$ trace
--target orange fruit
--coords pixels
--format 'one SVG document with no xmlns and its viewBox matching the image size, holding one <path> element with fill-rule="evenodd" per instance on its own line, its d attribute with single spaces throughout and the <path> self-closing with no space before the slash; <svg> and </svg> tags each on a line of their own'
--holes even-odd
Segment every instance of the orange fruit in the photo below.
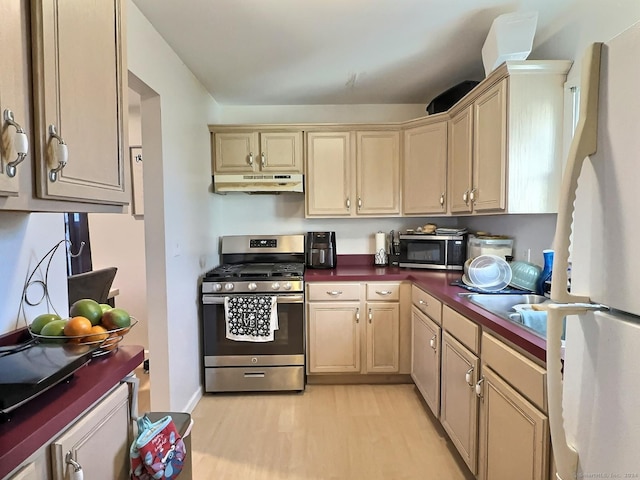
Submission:
<svg viewBox="0 0 640 480">
<path fill-rule="evenodd" d="M 90 320 L 85 317 L 81 316 L 77 316 L 70 319 L 66 324 L 64 328 L 64 334 L 67 336 L 85 336 L 91 333 L 92 325 Z"/>
<path fill-rule="evenodd" d="M 83 342 L 98 342 L 103 340 L 107 338 L 108 336 L 107 330 L 103 326 L 99 325 L 93 325 L 90 331 L 91 335 L 87 336 L 83 338 Z"/>
</svg>

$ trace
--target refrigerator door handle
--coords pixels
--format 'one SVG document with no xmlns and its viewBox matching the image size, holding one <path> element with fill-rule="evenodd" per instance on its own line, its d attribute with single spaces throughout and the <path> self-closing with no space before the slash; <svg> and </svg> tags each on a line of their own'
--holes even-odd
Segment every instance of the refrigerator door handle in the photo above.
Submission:
<svg viewBox="0 0 640 480">
<path fill-rule="evenodd" d="M 561 357 L 561 339 L 563 328 L 563 320 L 568 315 L 578 315 L 597 310 L 606 310 L 607 308 L 601 305 L 578 304 L 552 304 L 548 306 L 547 319 L 547 379 L 548 413 L 553 452 L 555 458 L 557 470 L 556 476 L 558 480 L 577 479 L 578 453 L 574 447 L 568 443 L 564 426 L 562 366 Z"/>
<path fill-rule="evenodd" d="M 573 139 L 571 143 L 561 186 L 554 247 L 555 251 L 551 292 L 551 298 L 555 301 L 561 303 L 572 303 L 589 302 L 589 298 L 570 294 L 567 290 L 567 274 L 574 207 L 579 176 L 586 157 L 595 153 L 597 149 L 598 107 L 600 71 L 600 62 L 602 43 L 594 43 L 587 50 L 584 56 L 583 63 L 579 111 L 579 119 Z"/>
</svg>

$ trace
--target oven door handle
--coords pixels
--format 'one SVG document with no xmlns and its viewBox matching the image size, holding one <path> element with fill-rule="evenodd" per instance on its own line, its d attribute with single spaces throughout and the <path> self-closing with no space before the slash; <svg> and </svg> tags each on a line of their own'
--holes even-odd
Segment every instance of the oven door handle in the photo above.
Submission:
<svg viewBox="0 0 640 480">
<path fill-rule="evenodd" d="M 303 303 L 305 297 L 301 294 L 299 295 L 276 295 L 276 300 L 278 304 L 290 304 Z M 207 305 L 216 304 L 224 304 L 225 296 L 213 295 L 202 295 L 202 303 Z"/>
</svg>

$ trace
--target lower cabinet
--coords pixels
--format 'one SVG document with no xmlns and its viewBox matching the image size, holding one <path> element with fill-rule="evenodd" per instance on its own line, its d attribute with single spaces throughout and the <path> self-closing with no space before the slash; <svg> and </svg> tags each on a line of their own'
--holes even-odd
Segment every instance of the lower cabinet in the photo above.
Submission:
<svg viewBox="0 0 640 480">
<path fill-rule="evenodd" d="M 477 473 L 477 441 L 478 409 L 479 403 L 475 391 L 475 380 L 479 367 L 479 358 L 472 352 L 459 342 L 445 330 L 442 336 L 441 407 L 440 420 L 446 432 L 473 474 Z"/>
<path fill-rule="evenodd" d="M 441 328 L 426 315 L 416 307 L 412 308 L 412 351 L 411 376 L 424 399 L 435 416 L 439 417 L 440 403 L 440 369 L 441 363 L 440 358 Z"/>
<path fill-rule="evenodd" d="M 400 325 L 399 284 L 364 284 L 348 282 L 344 283 L 307 283 L 307 370 L 308 374 L 325 373 L 348 373 L 357 374 L 380 373 L 398 373 L 400 362 Z"/>
</svg>

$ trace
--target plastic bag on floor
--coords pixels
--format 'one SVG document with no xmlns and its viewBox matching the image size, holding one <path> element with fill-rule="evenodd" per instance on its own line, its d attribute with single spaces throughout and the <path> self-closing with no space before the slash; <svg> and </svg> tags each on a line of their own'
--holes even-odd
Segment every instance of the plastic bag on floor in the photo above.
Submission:
<svg viewBox="0 0 640 480">
<path fill-rule="evenodd" d="M 132 443 L 130 450 L 131 480 L 171 480 L 176 478 L 182 470 L 186 453 L 184 443 L 173 421 L 171 416 L 166 416 L 154 423 L 145 415 L 137 420 L 138 426 L 138 436 Z"/>
</svg>

